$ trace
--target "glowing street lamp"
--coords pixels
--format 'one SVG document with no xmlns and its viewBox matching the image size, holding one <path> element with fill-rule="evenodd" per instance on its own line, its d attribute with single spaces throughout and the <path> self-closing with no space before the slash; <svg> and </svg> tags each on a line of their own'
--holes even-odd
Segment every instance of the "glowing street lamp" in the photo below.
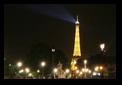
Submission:
<svg viewBox="0 0 122 85">
<path fill-rule="evenodd" d="M 28 73 L 30 72 L 30 69 L 29 68 L 25 68 L 25 72 Z"/>
<path fill-rule="evenodd" d="M 82 72 L 80 72 L 80 75 L 82 75 Z"/>
<path fill-rule="evenodd" d="M 84 70 L 86 69 L 82 68 L 82 72 L 86 71 Z"/>
<path fill-rule="evenodd" d="M 55 49 L 53 47 L 52 52 L 55 52 Z"/>
<path fill-rule="evenodd" d="M 87 60 L 84 60 L 84 64 L 87 64 Z"/>
<path fill-rule="evenodd" d="M 40 78 L 40 74 L 39 76 L 40 70 L 37 70 L 37 74 L 38 78 Z"/>
<path fill-rule="evenodd" d="M 103 42 L 101 45 L 100 43 L 100 47 L 102 52 L 101 61 L 101 62 L 104 66 L 104 61 L 105 49 L 105 44 Z M 103 67 L 100 67 L 100 68 L 102 71 L 101 77 L 102 76 L 103 78 Z"/>
<path fill-rule="evenodd" d="M 11 66 L 11 64 L 8 65 Z"/>
<path fill-rule="evenodd" d="M 101 45 L 100 43 L 101 52 L 102 50 L 104 56 L 105 52 L 105 44 L 103 43 Z"/>
<path fill-rule="evenodd" d="M 32 74 L 33 73 L 29 73 L 28 77 L 29 75 L 31 78 Z"/>
<path fill-rule="evenodd" d="M 74 60 L 74 65 L 77 63 L 77 62 L 78 61 Z"/>
<path fill-rule="evenodd" d="M 66 69 L 66 73 L 69 73 L 69 69 Z"/>
<path fill-rule="evenodd" d="M 23 66 L 22 65 L 22 62 L 18 62 L 17 65 L 19 67 Z"/>
<path fill-rule="evenodd" d="M 99 45 L 101 46 L 100 47 L 102 51 L 104 50 L 105 46 L 105 44 L 103 43 Z"/>
<path fill-rule="evenodd" d="M 28 76 L 32 78 L 33 77 L 32 73 L 29 73 Z"/>
<path fill-rule="evenodd" d="M 79 70 L 76 70 L 76 73 L 79 73 Z"/>
<path fill-rule="evenodd" d="M 68 78 L 69 69 L 67 69 L 65 70 L 66 74 L 66 78 Z"/>
<path fill-rule="evenodd" d="M 95 71 L 98 71 L 98 67 L 99 66 L 95 67 Z"/>
<path fill-rule="evenodd" d="M 55 74 L 57 72 L 57 68 L 55 68 L 54 71 Z"/>
<path fill-rule="evenodd" d="M 24 71 L 22 68 L 19 72 L 19 73 L 23 73 Z"/>
<path fill-rule="evenodd" d="M 101 78 L 103 78 L 103 68 L 104 67 L 100 66 L 101 74 Z"/>
<path fill-rule="evenodd" d="M 37 70 L 37 73 L 41 72 L 39 71 L 41 70 Z"/>
<path fill-rule="evenodd" d="M 22 72 L 20 70 L 19 72 L 21 65 L 22 67 L 22 62 L 19 61 L 17 64 L 18 68 L 18 73 L 17 71 L 18 75 L 19 77 L 20 75 L 18 74 Z"/>
<path fill-rule="evenodd" d="M 25 72 L 26 72 L 25 78 L 27 78 L 27 74 L 31 71 L 30 70 L 29 68 L 25 68 Z"/>
<path fill-rule="evenodd" d="M 43 68 L 45 66 L 45 62 L 42 62 L 41 65 Z"/>
<path fill-rule="evenodd" d="M 55 75 L 57 71 L 57 68 L 54 68 L 53 72 L 54 70 L 54 78 L 55 80 Z"/>
<path fill-rule="evenodd" d="M 53 46 L 52 51 L 52 71 L 54 67 L 54 58 L 55 48 Z"/>
<path fill-rule="evenodd" d="M 84 71 L 85 69 L 84 74 L 84 78 L 86 78 L 86 68 L 87 60 L 84 60 Z"/>
<path fill-rule="evenodd" d="M 42 71 L 42 79 L 44 75 L 43 72 L 43 67 L 44 67 L 46 63 L 43 61 L 42 63 L 41 61 Z"/>
<path fill-rule="evenodd" d="M 90 70 L 87 72 L 91 73 L 91 70 Z"/>
<path fill-rule="evenodd" d="M 103 68 L 101 65 L 100 67 L 101 71 Z"/>
</svg>

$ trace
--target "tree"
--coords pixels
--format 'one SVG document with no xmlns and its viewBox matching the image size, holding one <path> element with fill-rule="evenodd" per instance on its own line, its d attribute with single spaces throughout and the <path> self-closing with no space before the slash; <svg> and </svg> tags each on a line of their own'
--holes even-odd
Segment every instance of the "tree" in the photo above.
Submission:
<svg viewBox="0 0 122 85">
<path fill-rule="evenodd" d="M 46 62 L 46 66 L 44 68 L 44 73 L 46 74 L 50 74 L 52 71 L 52 46 L 51 46 L 47 44 L 42 43 L 38 43 L 38 44 L 33 45 L 31 49 L 30 48 L 30 52 L 25 59 L 26 64 L 34 71 L 35 70 L 40 69 L 40 72 L 42 68 L 41 65 L 41 61 L 45 61 Z M 63 63 L 65 65 L 68 59 L 65 55 L 65 53 L 64 53 L 60 50 L 56 49 L 55 53 L 54 54 L 54 65 L 58 64 L 59 61 Z"/>
<path fill-rule="evenodd" d="M 97 54 L 94 56 L 89 57 L 89 61 L 91 65 L 98 65 L 96 64 L 101 65 L 115 64 L 116 62 L 116 56 L 110 56 L 98 54 Z"/>
<path fill-rule="evenodd" d="M 54 63 L 55 61 L 54 65 L 57 66 L 57 65 L 60 61 L 63 65 L 62 68 L 64 69 L 65 68 L 70 66 L 68 66 L 69 62 L 69 61 L 65 54 L 65 53 L 58 49 L 55 51 L 54 58 Z"/>
<path fill-rule="evenodd" d="M 11 62 L 9 58 L 8 58 L 4 60 L 4 76 L 15 76 L 15 72 L 19 71 L 18 70 L 16 67 L 16 66 L 12 61 Z"/>
</svg>

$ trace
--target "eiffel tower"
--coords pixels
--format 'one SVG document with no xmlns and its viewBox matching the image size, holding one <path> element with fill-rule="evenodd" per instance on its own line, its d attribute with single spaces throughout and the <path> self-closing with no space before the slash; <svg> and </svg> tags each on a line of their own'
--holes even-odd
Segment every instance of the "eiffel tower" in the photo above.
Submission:
<svg viewBox="0 0 122 85">
<path fill-rule="evenodd" d="M 79 26 L 78 15 L 77 17 L 77 21 L 75 23 L 75 35 L 74 48 L 73 55 L 71 63 L 72 76 L 76 75 L 74 73 L 75 68 L 76 70 L 76 64 L 78 59 L 81 58 L 81 54 L 80 43 L 80 39 Z"/>
</svg>

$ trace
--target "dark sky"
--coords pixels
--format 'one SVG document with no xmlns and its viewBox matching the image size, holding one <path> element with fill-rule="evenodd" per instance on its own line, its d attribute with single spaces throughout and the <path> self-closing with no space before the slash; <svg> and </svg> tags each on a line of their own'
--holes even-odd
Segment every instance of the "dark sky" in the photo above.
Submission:
<svg viewBox="0 0 122 85">
<path fill-rule="evenodd" d="M 94 55 L 100 52 L 100 46 L 99 48 L 100 43 L 104 42 L 106 46 L 105 48 L 107 53 L 107 55 L 114 56 L 116 55 L 116 4 L 62 4 L 62 5 L 65 9 L 63 12 L 63 8 L 58 9 L 58 5 L 53 5 L 53 8 L 59 11 L 62 10 L 59 16 L 56 18 L 57 13 L 56 10 L 52 11 L 51 7 L 47 7 L 46 11 L 44 5 L 40 6 L 43 4 L 38 4 L 38 10 L 37 8 L 33 6 L 27 7 L 29 6 L 23 6 L 16 4 L 5 4 L 4 7 L 4 57 L 8 57 L 14 59 L 24 58 L 28 53 L 31 46 L 39 42 L 47 43 L 51 45 L 55 46 L 56 49 L 60 49 L 65 53 L 68 58 L 71 58 L 73 54 L 74 41 L 75 29 L 75 24 L 71 22 L 70 21 L 69 23 L 71 15 L 75 20 L 77 15 L 79 16 L 80 28 L 81 53 L 82 57 L 88 57 L 92 55 Z M 64 21 L 63 19 L 63 15 L 64 17 L 66 13 L 66 12 L 70 14 L 65 16 L 68 18 L 64 18 Z M 44 7 L 44 8 L 40 8 L 39 7 L 43 7 Z M 44 11 L 41 10 L 43 9 Z"/>
</svg>

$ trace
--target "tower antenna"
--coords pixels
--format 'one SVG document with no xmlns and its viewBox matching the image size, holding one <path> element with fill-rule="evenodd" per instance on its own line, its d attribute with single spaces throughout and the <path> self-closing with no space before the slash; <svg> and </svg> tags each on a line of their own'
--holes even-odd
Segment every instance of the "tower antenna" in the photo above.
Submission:
<svg viewBox="0 0 122 85">
<path fill-rule="evenodd" d="M 77 16 L 77 22 L 78 20 L 78 14 Z"/>
</svg>

